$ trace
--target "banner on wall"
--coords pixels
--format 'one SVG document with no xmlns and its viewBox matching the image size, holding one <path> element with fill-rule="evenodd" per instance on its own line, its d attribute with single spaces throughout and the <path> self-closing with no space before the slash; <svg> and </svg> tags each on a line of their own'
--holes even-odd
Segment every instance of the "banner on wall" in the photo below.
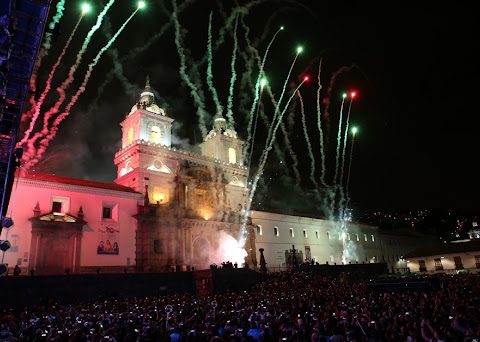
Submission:
<svg viewBox="0 0 480 342">
<path fill-rule="evenodd" d="M 110 225 L 106 225 L 98 229 L 99 240 L 97 248 L 97 254 L 118 255 L 119 253 L 119 236 L 120 238 L 119 230 L 114 227 Z"/>
</svg>

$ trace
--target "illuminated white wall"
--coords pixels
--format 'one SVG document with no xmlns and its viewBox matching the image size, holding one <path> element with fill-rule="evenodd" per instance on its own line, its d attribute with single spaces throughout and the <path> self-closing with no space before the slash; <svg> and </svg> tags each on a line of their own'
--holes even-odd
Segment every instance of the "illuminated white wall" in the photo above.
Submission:
<svg viewBox="0 0 480 342">
<path fill-rule="evenodd" d="M 12 248 L 6 252 L 4 261 L 12 267 L 18 263 L 26 270 L 30 262 L 31 222 L 28 220 L 34 216 L 33 210 L 38 202 L 42 214 L 51 212 L 52 198 L 69 198 L 69 206 L 68 213 L 74 216 L 78 216 L 78 212 L 81 206 L 84 214 L 84 219 L 88 223 L 83 227 L 80 263 L 80 267 L 113 266 L 135 266 L 135 237 L 136 221 L 133 217 L 137 212 L 137 203 L 144 197 L 136 193 L 110 190 L 93 187 L 83 186 L 47 181 L 34 180 L 21 177 L 12 195 L 9 212 L 14 220 L 14 226 L 10 227 L 8 240 L 12 242 Z M 97 255 L 100 231 L 108 225 L 115 228 L 118 232 L 119 255 Z M 105 204 L 110 204 L 115 212 L 114 220 L 102 220 L 102 211 Z M 6 238 L 7 229 L 2 230 L 2 239 Z"/>
<path fill-rule="evenodd" d="M 470 272 L 480 272 L 480 268 L 477 268 L 475 256 L 480 256 L 480 250 L 475 252 L 469 252 L 450 254 L 439 255 L 431 256 L 408 258 L 407 265 L 411 272 L 420 272 L 420 265 L 419 263 L 422 259 L 425 263 L 426 271 L 430 273 L 435 272 L 444 272 L 451 273 L 457 271 L 454 259 L 454 257 L 461 257 L 463 268 L 464 270 L 468 270 Z M 440 259 L 444 271 L 436 270 L 435 263 L 435 259 Z"/>
<path fill-rule="evenodd" d="M 251 215 L 253 223 L 261 228 L 255 229 L 257 250 L 263 247 L 267 264 L 272 268 L 283 267 L 285 262 L 285 251 L 291 249 L 293 245 L 306 256 L 306 246 L 310 247 L 311 257 L 321 264 L 325 264 L 327 262 L 341 264 L 344 242 L 338 228 L 334 222 L 326 220 L 256 211 L 252 211 Z M 367 225 L 350 223 L 344 238 L 351 256 L 346 262 L 357 263 L 386 262 L 390 272 L 406 272 L 406 262 L 401 257 L 426 240 L 415 236 L 407 236 L 391 235 L 385 232 L 380 232 L 376 227 Z M 290 229 L 292 228 L 295 236 L 291 236 Z M 278 235 L 275 235 L 275 227 L 277 227 Z M 259 252 L 257 258 L 259 262 Z"/>
<path fill-rule="evenodd" d="M 124 148 L 136 140 L 145 140 L 143 141 L 170 147 L 172 140 L 171 131 L 173 119 L 156 113 L 153 113 L 143 109 L 139 109 L 127 116 L 121 124 L 122 128 L 122 148 Z"/>
</svg>

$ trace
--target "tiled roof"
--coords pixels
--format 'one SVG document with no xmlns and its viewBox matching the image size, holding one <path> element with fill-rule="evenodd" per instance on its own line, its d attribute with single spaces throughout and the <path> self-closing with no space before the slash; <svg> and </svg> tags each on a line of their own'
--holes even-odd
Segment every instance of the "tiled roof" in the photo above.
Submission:
<svg viewBox="0 0 480 342">
<path fill-rule="evenodd" d="M 111 190 L 125 192 L 136 193 L 136 191 L 131 188 L 117 184 L 113 182 L 100 182 L 75 178 L 54 175 L 41 173 L 27 173 L 21 175 L 22 178 L 35 180 L 49 182 L 59 183 L 80 186 Z"/>
</svg>

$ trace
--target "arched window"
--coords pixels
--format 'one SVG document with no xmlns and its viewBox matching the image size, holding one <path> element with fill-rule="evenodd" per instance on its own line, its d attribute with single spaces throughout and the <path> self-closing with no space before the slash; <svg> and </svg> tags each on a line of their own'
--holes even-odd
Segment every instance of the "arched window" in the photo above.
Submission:
<svg viewBox="0 0 480 342">
<path fill-rule="evenodd" d="M 153 143 L 158 144 L 161 142 L 161 138 L 160 129 L 158 126 L 152 126 L 151 130 L 151 134 L 150 141 Z"/>
<path fill-rule="evenodd" d="M 234 148 L 230 147 L 228 150 L 229 163 L 234 164 L 236 164 L 236 150 Z"/>
<path fill-rule="evenodd" d="M 127 134 L 127 145 L 128 145 L 132 144 L 134 136 L 134 132 L 133 128 L 129 128 Z"/>
</svg>

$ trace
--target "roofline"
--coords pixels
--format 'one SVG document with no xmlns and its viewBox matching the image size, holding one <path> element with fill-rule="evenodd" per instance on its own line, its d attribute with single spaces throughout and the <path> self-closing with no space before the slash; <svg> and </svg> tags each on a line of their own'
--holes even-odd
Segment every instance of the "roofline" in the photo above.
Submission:
<svg viewBox="0 0 480 342">
<path fill-rule="evenodd" d="M 15 178 L 22 183 L 34 185 L 34 186 L 64 188 L 63 190 L 67 190 L 76 189 L 76 191 L 85 192 L 86 189 L 93 190 L 98 193 L 107 193 L 109 194 L 114 193 L 121 194 L 125 197 L 135 197 L 144 196 L 139 192 L 137 192 L 130 188 L 111 182 L 111 186 L 119 186 L 117 189 L 107 187 L 107 182 L 104 183 L 95 181 L 69 177 L 52 175 L 40 173 L 35 174 L 48 177 L 57 177 L 66 181 L 62 181 L 53 179 L 48 179 L 36 178 L 30 174 L 23 174 Z M 77 184 L 68 182 L 68 180 L 94 183 L 90 185 L 86 184 Z M 94 186 L 95 183 L 99 186 Z M 121 187 L 125 188 L 124 190 L 119 187 Z"/>
</svg>

